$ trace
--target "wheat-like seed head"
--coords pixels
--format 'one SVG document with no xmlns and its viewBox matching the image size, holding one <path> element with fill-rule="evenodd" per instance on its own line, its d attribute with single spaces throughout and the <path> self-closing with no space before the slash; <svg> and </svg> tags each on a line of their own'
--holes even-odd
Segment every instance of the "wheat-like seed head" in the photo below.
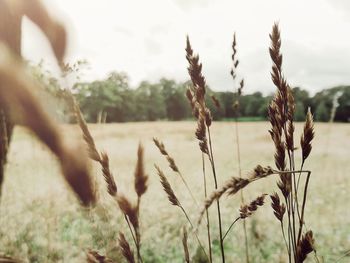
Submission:
<svg viewBox="0 0 350 263">
<path fill-rule="evenodd" d="M 275 173 L 270 166 L 264 167 L 259 165 L 250 173 L 249 178 L 232 177 L 227 181 L 219 188 L 211 193 L 208 198 L 204 201 L 204 205 L 200 211 L 199 218 L 196 225 L 200 225 L 201 221 L 206 210 L 212 205 L 214 201 L 219 200 L 226 192 L 228 196 L 234 195 L 242 189 L 252 182 L 266 177 L 270 175 Z"/>
<path fill-rule="evenodd" d="M 87 263 L 113 263 L 113 261 L 104 256 L 100 255 L 97 251 L 91 250 L 90 250 L 86 253 L 87 259 Z M 2 262 L 0 259 L 0 262 L 4 263 L 6 262 Z"/>
<path fill-rule="evenodd" d="M 110 170 L 109 165 L 109 158 L 106 152 L 101 152 L 101 161 L 100 161 L 102 168 L 103 175 L 106 182 L 107 186 L 108 193 L 112 196 L 116 196 L 117 192 L 117 187 L 115 182 L 114 177 Z"/>
<path fill-rule="evenodd" d="M 270 196 L 272 202 L 271 205 L 273 209 L 275 217 L 281 222 L 283 222 L 283 217 L 285 213 L 286 209 L 285 205 L 284 204 L 280 202 L 280 199 L 277 193 L 275 193 L 271 195 Z"/>
<path fill-rule="evenodd" d="M 154 137 L 153 136 L 153 141 L 154 143 L 161 153 L 163 155 L 167 156 L 168 154 L 162 141 L 161 142 L 158 138 Z"/>
<path fill-rule="evenodd" d="M 171 186 L 163 172 L 156 164 L 155 167 L 157 171 L 160 178 L 161 183 L 165 192 L 166 192 L 168 199 L 171 204 L 175 206 L 181 206 L 180 203 L 172 189 Z"/>
<path fill-rule="evenodd" d="M 237 42 L 236 41 L 236 34 L 234 31 L 232 46 L 232 52 L 233 50 L 232 57 L 231 56 L 233 65 L 231 69 L 230 74 L 235 81 L 236 78 L 236 72 L 239 62 L 240 61 L 236 59 L 237 50 L 236 47 Z"/>
<path fill-rule="evenodd" d="M 83 134 L 83 138 L 87 146 L 88 150 L 89 157 L 93 160 L 100 163 L 105 181 L 107 185 L 107 189 L 108 193 L 112 196 L 116 196 L 117 192 L 117 187 L 112 173 L 110 170 L 108 153 L 104 152 L 99 153 L 96 147 L 95 142 L 89 130 L 86 122 L 82 114 L 78 104 L 75 99 L 70 92 L 68 97 L 73 106 L 76 118 L 80 128 Z"/>
<path fill-rule="evenodd" d="M 250 216 L 260 207 L 264 205 L 264 201 L 266 194 L 262 194 L 248 204 L 242 205 L 241 206 L 239 210 L 240 212 L 240 218 L 243 219 L 244 219 Z"/>
<path fill-rule="evenodd" d="M 131 204 L 131 203 L 124 195 L 120 194 L 119 193 L 116 197 L 116 201 L 117 201 L 119 207 L 123 213 L 123 214 L 127 216 L 134 229 L 138 229 L 139 227 L 139 223 L 137 211 L 137 208 Z"/>
<path fill-rule="evenodd" d="M 302 134 L 300 143 L 301 145 L 302 152 L 302 156 L 303 162 L 307 159 L 311 151 L 312 147 L 311 143 L 314 137 L 314 129 L 313 116 L 309 107 L 308 110 L 306 117 L 303 134 Z"/>
<path fill-rule="evenodd" d="M 76 117 L 77 120 L 83 134 L 83 138 L 88 148 L 89 157 L 93 160 L 99 162 L 101 162 L 101 157 L 98 151 L 97 151 L 95 143 L 93 138 L 89 130 L 85 120 L 82 114 L 79 106 L 72 94 L 70 94 L 71 100 L 73 104 L 74 110 Z"/>
<path fill-rule="evenodd" d="M 288 150 L 290 151 L 294 151 L 294 130 L 295 130 L 293 121 L 294 121 L 295 106 L 295 102 L 294 97 L 292 91 L 292 90 L 288 85 L 287 92 L 287 122 L 286 145 Z"/>
<path fill-rule="evenodd" d="M 119 232 L 119 234 L 118 243 L 124 257 L 128 263 L 135 263 L 134 254 L 130 246 L 123 233 L 121 232 Z"/>
<path fill-rule="evenodd" d="M 178 173 L 180 172 L 176 164 L 174 159 L 169 155 L 165 148 L 164 144 L 159 139 L 155 138 L 153 138 L 153 140 L 155 144 L 159 150 L 162 155 L 166 156 L 166 158 L 169 164 L 169 166 L 173 171 Z"/>
<path fill-rule="evenodd" d="M 220 101 L 219 101 L 215 95 L 212 95 L 210 96 L 214 104 L 217 109 L 221 109 Z"/>
<path fill-rule="evenodd" d="M 193 52 L 189 39 L 188 35 L 186 41 L 186 60 L 187 58 L 189 64 L 188 71 L 192 81 L 195 91 L 194 96 L 195 94 L 196 99 L 199 103 L 203 103 L 204 101 L 204 97 L 206 92 L 205 85 L 206 87 L 206 82 L 204 77 L 202 74 L 202 65 L 199 61 L 199 57 L 198 55 L 194 55 Z"/>
<path fill-rule="evenodd" d="M 308 254 L 314 251 L 315 251 L 315 241 L 313 237 L 313 233 L 310 229 L 310 231 L 307 231 L 302 237 L 300 241 L 297 245 L 297 258 L 298 262 L 296 263 L 303 263 L 306 258 Z"/>
<path fill-rule="evenodd" d="M 140 143 L 138 148 L 138 152 L 137 154 L 138 158 L 137 159 L 137 163 L 135 169 L 135 183 L 134 183 L 136 194 L 137 192 L 138 197 L 140 197 L 147 191 L 148 185 L 147 186 L 148 180 L 148 176 L 145 172 L 144 165 L 144 149 L 141 143 Z"/>
</svg>

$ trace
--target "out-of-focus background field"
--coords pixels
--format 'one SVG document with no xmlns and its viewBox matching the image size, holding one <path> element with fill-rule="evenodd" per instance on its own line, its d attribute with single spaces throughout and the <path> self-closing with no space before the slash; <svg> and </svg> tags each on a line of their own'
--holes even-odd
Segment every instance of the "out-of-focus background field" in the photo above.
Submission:
<svg viewBox="0 0 350 263">
<path fill-rule="evenodd" d="M 0 251 L 25 259 L 29 262 L 84 262 L 86 250 L 90 248 L 96 249 L 114 259 L 118 259 L 117 238 L 118 231 L 124 231 L 131 242 L 127 228 L 115 203 L 106 192 L 100 168 L 96 163 L 90 164 L 94 175 L 98 179 L 100 198 L 98 205 L 90 211 L 81 208 L 73 195 L 67 188 L 61 176 L 57 162 L 51 153 L 26 130 L 20 127 L 16 128 L 10 152 L 0 209 Z M 138 143 L 142 141 L 145 146 L 146 169 L 150 177 L 148 191 L 141 203 L 142 254 L 146 262 L 182 262 L 181 227 L 187 223 L 180 210 L 170 205 L 161 187 L 153 165 L 157 164 L 163 169 L 184 207 L 188 210 L 193 221 L 197 219 L 198 209 L 192 201 L 181 181 L 168 167 L 166 162 L 152 143 L 152 137 L 157 137 L 162 140 L 192 188 L 198 200 L 203 200 L 203 194 L 201 166 L 201 155 L 194 134 L 195 122 L 163 122 L 91 125 L 90 127 L 98 148 L 107 151 L 110 157 L 112 171 L 116 179 L 119 191 L 136 200 L 133 188 L 133 175 Z M 315 128 L 316 135 L 311 155 L 304 168 L 312 170 L 312 174 L 306 213 L 306 226 L 314 231 L 318 254 L 326 262 L 333 262 L 350 249 L 350 212 L 349 208 L 350 170 L 350 124 L 338 124 L 316 123 Z M 259 209 L 254 216 L 247 220 L 250 249 L 254 262 L 285 262 L 283 241 L 278 221 L 274 219 L 269 198 L 265 206 Z M 274 166 L 273 159 L 274 148 L 268 133 L 269 126 L 267 122 L 239 123 L 243 175 L 247 173 L 258 164 Z M 213 124 L 212 132 L 216 165 L 220 184 L 230 177 L 237 174 L 237 161 L 233 122 L 219 122 Z M 243 262 L 244 252 L 242 222 L 234 227 L 225 244 L 229 262 Z M 263 193 L 271 193 L 278 190 L 276 186 L 276 176 L 255 183 L 244 192 L 247 201 Z M 238 216 L 239 195 L 222 200 L 224 229 Z M 61 127 L 70 140 L 81 140 L 80 130 L 74 124 Z M 298 144 L 302 127 L 302 123 L 296 123 L 296 144 Z M 212 176 L 207 162 L 207 171 L 209 190 L 213 187 Z M 194 255 L 196 248 L 195 239 L 190 235 L 190 252 Z M 205 229 L 201 225 L 200 236 L 205 244 Z M 219 257 L 219 246 L 214 239 L 215 256 Z M 216 210 L 210 209 L 212 221 L 216 222 Z M 219 232 L 214 230 L 211 236 L 216 237 Z M 340 262 L 349 262 L 350 258 L 346 257 Z M 308 262 L 314 262 L 311 255 Z"/>
</svg>

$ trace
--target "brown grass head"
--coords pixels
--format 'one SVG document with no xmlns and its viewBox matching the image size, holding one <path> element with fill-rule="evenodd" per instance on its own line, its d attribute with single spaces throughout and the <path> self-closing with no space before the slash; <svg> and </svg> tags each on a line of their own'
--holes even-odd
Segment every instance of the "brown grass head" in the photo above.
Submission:
<svg viewBox="0 0 350 263">
<path fill-rule="evenodd" d="M 176 164 L 174 159 L 169 155 L 165 148 L 165 146 L 162 141 L 158 140 L 157 138 L 153 138 L 153 140 L 155 144 L 159 150 L 161 154 L 165 156 L 168 162 L 169 166 L 173 171 L 178 173 L 180 172 Z"/>
<path fill-rule="evenodd" d="M 140 197 L 147 191 L 148 185 L 148 176 L 145 172 L 144 163 L 144 149 L 141 143 L 140 143 L 138 147 L 137 158 L 137 162 L 136 164 L 134 176 L 135 176 L 135 181 L 134 185 L 136 193 L 137 193 L 138 197 Z"/>
<path fill-rule="evenodd" d="M 130 246 L 123 233 L 119 232 L 119 234 L 118 243 L 121 250 L 124 258 L 125 258 L 128 263 L 135 263 L 134 253 L 133 252 Z"/>
<path fill-rule="evenodd" d="M 108 193 L 112 196 L 116 196 L 117 192 L 117 187 L 115 182 L 114 177 L 110 170 L 109 165 L 109 158 L 106 152 L 101 152 L 101 161 L 100 161 L 102 168 L 103 175 L 107 186 Z"/>
<path fill-rule="evenodd" d="M 157 138 L 153 137 L 153 141 L 157 148 L 158 148 L 162 155 L 168 155 L 168 153 L 165 148 L 165 146 L 162 141 L 161 141 Z"/>
<path fill-rule="evenodd" d="M 275 194 L 270 195 L 271 201 L 272 201 L 271 206 L 273 209 L 275 217 L 281 222 L 283 222 L 283 217 L 285 213 L 286 209 L 285 205 L 282 203 L 281 202 L 279 197 L 277 193 L 273 193 Z"/>
<path fill-rule="evenodd" d="M 250 216 L 260 207 L 264 205 L 264 201 L 266 194 L 262 194 L 248 204 L 244 205 L 241 205 L 241 208 L 239 209 L 240 213 L 240 218 L 243 219 L 244 219 Z"/>
<path fill-rule="evenodd" d="M 131 204 L 131 203 L 124 195 L 120 194 L 118 194 L 116 198 L 117 203 L 123 214 L 127 216 L 134 229 L 138 229 L 139 227 L 139 223 L 137 211 L 137 208 Z"/>
<path fill-rule="evenodd" d="M 234 195 L 242 189 L 243 189 L 252 182 L 266 177 L 270 175 L 275 173 L 270 166 L 264 167 L 259 165 L 249 174 L 249 178 L 232 177 L 227 181 L 219 188 L 211 193 L 208 198 L 204 201 L 204 205 L 200 211 L 199 218 L 196 225 L 200 225 L 203 216 L 205 212 L 215 201 L 220 199 L 225 193 L 230 196 Z"/>
<path fill-rule="evenodd" d="M 276 105 L 275 101 L 272 101 L 269 106 L 269 119 L 272 127 L 269 131 L 270 134 L 275 146 L 275 152 L 274 156 L 275 160 L 275 164 L 276 166 L 279 170 L 284 171 L 286 167 L 286 149 L 285 144 L 282 138 L 282 123 L 277 105 Z"/>
<path fill-rule="evenodd" d="M 242 91 L 244 87 L 245 84 L 244 79 L 242 79 L 239 84 L 238 92 L 238 96 L 241 96 L 242 95 Z"/>
<path fill-rule="evenodd" d="M 156 164 L 155 167 L 157 171 L 160 178 L 160 181 L 163 187 L 163 189 L 166 193 L 169 201 L 172 205 L 181 207 L 180 203 L 172 189 L 171 186 L 163 172 Z"/>
<path fill-rule="evenodd" d="M 210 96 L 216 108 L 220 110 L 221 108 L 220 102 L 215 95 L 212 95 Z"/>
<path fill-rule="evenodd" d="M 279 29 L 278 23 L 276 23 L 273 25 L 272 32 L 270 35 L 271 45 L 269 49 L 270 55 L 272 59 L 277 72 L 281 72 L 282 64 L 282 56 L 280 52 L 281 44 L 280 30 Z M 277 82 L 277 84 L 275 83 L 276 85 L 280 83 Z"/>
<path fill-rule="evenodd" d="M 113 261 L 104 256 L 100 255 L 97 251 L 90 250 L 86 253 L 87 259 L 87 263 L 113 263 Z"/>
<path fill-rule="evenodd" d="M 284 197 L 288 197 L 292 189 L 292 173 L 283 173 L 285 174 L 280 174 L 280 181 L 277 182 L 277 185 L 281 191 Z"/>
<path fill-rule="evenodd" d="M 193 50 L 190 43 L 189 37 L 187 35 L 186 46 L 186 60 L 187 58 L 189 64 L 188 68 L 188 72 L 192 81 L 193 85 L 195 89 L 195 94 L 196 100 L 200 103 L 204 102 L 204 97 L 206 92 L 205 85 L 206 87 L 206 82 L 204 77 L 202 74 L 202 65 L 199 61 L 199 57 L 198 55 L 194 55 Z"/>
<path fill-rule="evenodd" d="M 93 160 L 100 163 L 105 181 L 107 185 L 107 189 L 108 193 L 112 196 L 116 196 L 117 192 L 117 188 L 114 177 L 110 170 L 108 153 L 104 152 L 99 153 L 96 147 L 95 142 L 90 132 L 86 122 L 83 116 L 79 106 L 72 94 L 69 91 L 68 98 L 73 108 L 75 113 L 76 119 L 81 130 L 83 135 L 83 138 L 87 146 L 89 158 Z"/>
<path fill-rule="evenodd" d="M 292 90 L 288 85 L 287 92 L 287 124 L 286 143 L 287 149 L 290 151 L 294 151 L 294 129 L 295 131 L 294 123 L 295 103 L 294 97 L 293 94 Z"/>
<path fill-rule="evenodd" d="M 89 157 L 93 160 L 99 162 L 102 160 L 100 155 L 97 149 L 93 138 L 89 130 L 86 122 L 83 116 L 79 106 L 72 94 L 70 94 L 71 100 L 74 110 L 77 121 L 81 130 L 83 134 L 83 138 L 88 148 Z"/>
<path fill-rule="evenodd" d="M 288 103 L 288 89 L 289 85 L 288 85 L 286 80 L 283 76 L 282 71 L 282 55 L 280 51 L 281 43 L 280 30 L 279 32 L 278 24 L 275 23 L 273 26 L 272 33 L 270 34 L 271 44 L 269 51 L 270 51 L 270 56 L 273 62 L 271 76 L 273 82 L 277 88 L 277 92 L 274 99 L 275 110 L 278 115 L 278 125 L 283 128 L 286 121 L 287 121 Z"/>
<path fill-rule="evenodd" d="M 233 53 L 232 54 L 232 62 L 233 64 L 231 69 L 230 74 L 235 81 L 236 78 L 236 72 L 239 62 L 238 58 L 237 60 L 236 57 L 237 52 L 236 43 L 237 45 L 236 38 L 236 34 L 235 32 L 233 36 L 232 49 Z"/>
<path fill-rule="evenodd" d="M 206 154 L 209 154 L 208 141 L 207 143 L 206 128 L 205 119 L 203 115 L 200 115 L 197 121 L 197 127 L 195 133 L 196 136 L 199 141 L 199 146 L 201 151 Z"/>
<path fill-rule="evenodd" d="M 301 240 L 297 245 L 297 258 L 298 262 L 296 263 L 300 263 L 304 262 L 308 254 L 314 251 L 315 251 L 315 241 L 313 237 L 313 233 L 311 230 L 304 233 L 306 234 L 302 236 Z"/>
<path fill-rule="evenodd" d="M 193 116 L 197 119 L 198 119 L 199 115 L 199 110 L 196 104 L 196 100 L 194 96 L 194 92 L 192 91 L 191 87 L 187 87 L 186 92 L 186 96 L 190 104 L 192 111 Z"/>
<path fill-rule="evenodd" d="M 302 156 L 303 162 L 307 159 L 311 151 L 312 147 L 311 143 L 314 137 L 314 129 L 313 116 L 309 107 L 308 110 L 306 117 L 306 120 L 304 126 L 303 134 L 302 134 L 300 143 L 301 145 L 302 152 Z"/>
</svg>

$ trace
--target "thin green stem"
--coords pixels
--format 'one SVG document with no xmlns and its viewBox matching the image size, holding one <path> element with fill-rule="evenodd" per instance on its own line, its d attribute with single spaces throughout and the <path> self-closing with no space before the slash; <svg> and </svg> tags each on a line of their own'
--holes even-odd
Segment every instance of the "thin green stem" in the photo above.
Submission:
<svg viewBox="0 0 350 263">
<path fill-rule="evenodd" d="M 183 183 L 185 186 L 190 195 L 194 202 L 198 209 L 199 207 L 199 205 L 191 190 L 183 176 L 181 172 L 179 170 L 177 173 L 180 177 L 183 182 Z"/>
<path fill-rule="evenodd" d="M 209 253 L 209 257 L 210 263 L 212 263 L 212 248 L 211 243 L 210 226 L 210 222 L 209 217 L 208 208 L 206 208 L 206 212 L 207 226 L 207 235 L 208 241 Z M 207 188 L 206 177 L 205 166 L 205 162 L 204 153 L 202 153 L 202 166 L 203 178 L 204 192 L 205 200 L 207 197 Z"/>
<path fill-rule="evenodd" d="M 124 214 L 125 221 L 126 221 L 131 234 L 135 245 L 137 248 L 137 244 L 135 236 L 131 227 L 131 225 L 126 215 Z"/>
<path fill-rule="evenodd" d="M 302 232 L 302 230 L 304 222 L 304 215 L 306 202 L 307 198 L 307 194 L 308 188 L 311 172 L 308 172 L 304 189 L 303 201 L 302 204 L 301 215 L 299 231 L 298 236 L 298 240 L 300 239 Z"/>
<path fill-rule="evenodd" d="M 142 261 L 141 252 L 141 238 L 140 234 L 139 229 L 133 229 L 135 230 L 136 240 L 136 244 L 138 260 L 140 262 L 144 262 Z M 140 208 L 141 200 L 140 196 L 138 196 L 137 201 L 137 215 L 139 218 L 139 212 Z"/>
<path fill-rule="evenodd" d="M 287 210 L 288 220 L 288 241 L 289 253 L 288 257 L 289 255 L 289 261 L 290 263 L 292 262 L 291 260 L 291 256 L 292 240 L 291 229 L 290 214 L 290 210 L 289 199 L 285 196 L 284 195 Z M 294 252 L 294 249 L 293 250 Z"/>
<path fill-rule="evenodd" d="M 199 238 L 197 233 L 194 230 L 193 232 L 194 234 L 199 244 L 199 245 L 207 258 L 209 261 L 209 258 Z M 194 227 L 187 213 L 183 207 L 181 206 L 183 205 L 179 205 L 180 208 L 184 214 L 192 229 L 193 231 L 194 229 Z"/>
<path fill-rule="evenodd" d="M 290 249 L 287 242 L 284 229 L 283 221 L 281 221 L 281 228 L 284 241 L 288 252 L 288 255 L 290 255 Z"/>
<path fill-rule="evenodd" d="M 223 263 L 225 263 L 225 255 L 223 241 L 222 224 L 220 206 L 220 202 L 218 198 L 216 201 L 217 205 L 217 209 L 219 225 L 219 231 L 220 245 L 222 260 Z M 211 137 L 210 128 L 207 126 L 209 140 L 209 144 L 210 152 L 209 151 L 210 157 L 212 170 L 214 178 L 215 188 L 216 190 L 218 187 L 216 172 L 215 165 L 213 154 L 212 142 Z"/>
<path fill-rule="evenodd" d="M 241 217 L 236 218 L 233 222 L 232 222 L 230 226 L 226 232 L 223 237 L 223 242 L 224 240 L 232 228 L 233 226 Z"/>
<path fill-rule="evenodd" d="M 235 116 L 235 129 L 236 141 L 237 157 L 238 167 L 239 177 L 242 178 L 241 167 L 241 160 L 240 143 L 239 138 L 238 119 L 238 108 L 237 108 Z M 244 236 L 245 242 L 245 246 L 246 262 L 248 263 L 250 262 L 249 255 L 249 249 L 247 231 L 246 222 L 244 219 L 243 224 Z M 244 202 L 243 190 L 241 188 L 240 192 L 241 204 L 245 203 Z M 237 100 L 238 102 L 238 97 Z"/>
</svg>

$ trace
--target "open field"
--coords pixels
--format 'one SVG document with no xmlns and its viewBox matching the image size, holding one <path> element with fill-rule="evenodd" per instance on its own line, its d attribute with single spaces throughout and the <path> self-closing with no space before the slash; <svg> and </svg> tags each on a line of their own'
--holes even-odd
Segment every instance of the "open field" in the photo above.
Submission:
<svg viewBox="0 0 350 263">
<path fill-rule="evenodd" d="M 127 232 L 119 210 L 105 191 L 105 185 L 98 165 L 92 163 L 91 168 L 98 179 L 100 191 L 100 202 L 92 211 L 82 209 L 73 195 L 67 188 L 61 176 L 55 157 L 27 131 L 22 128 L 16 128 L 13 142 L 10 152 L 0 209 L 0 251 L 31 262 L 84 262 L 85 252 L 88 248 L 93 248 L 113 258 L 119 258 L 119 253 L 116 245 L 117 233 L 121 230 Z M 150 177 L 149 189 L 142 201 L 141 214 L 143 243 L 142 252 L 146 262 L 182 262 L 181 226 L 187 223 L 178 209 L 170 205 L 161 187 L 153 164 L 157 163 L 164 170 L 178 197 L 195 222 L 198 215 L 198 209 L 192 202 L 180 179 L 168 167 L 166 162 L 153 144 L 152 137 L 161 139 L 191 186 L 198 201 L 203 199 L 201 167 L 201 155 L 194 134 L 195 122 L 154 122 L 152 123 L 138 123 L 95 125 L 90 126 L 98 148 L 107 151 L 110 157 L 111 167 L 117 182 L 118 190 L 129 195 L 133 195 L 133 175 L 138 142 L 142 141 L 145 147 L 146 169 Z M 306 212 L 306 226 L 314 231 L 318 254 L 326 262 L 332 262 L 350 250 L 350 211 L 349 206 L 350 172 L 350 124 L 324 124 L 316 123 L 315 128 L 316 137 L 313 143 L 313 150 L 304 167 L 313 171 Z M 255 215 L 247 220 L 250 249 L 255 262 L 285 262 L 285 249 L 278 222 L 273 217 L 269 199 L 264 207 L 260 208 Z M 268 133 L 269 124 L 264 122 L 254 123 L 239 123 L 243 174 L 247 173 L 258 164 L 274 166 L 273 159 L 274 147 Z M 227 122 L 213 123 L 212 133 L 217 170 L 220 184 L 233 175 L 237 175 L 236 153 L 233 123 Z M 236 225 L 225 243 L 228 253 L 229 262 L 244 262 L 243 230 L 240 224 Z M 277 191 L 276 178 L 267 178 L 248 187 L 244 196 L 249 200 L 263 193 L 270 193 Z M 239 196 L 222 200 L 224 230 L 238 214 Z M 61 127 L 70 140 L 81 139 L 80 130 L 75 125 Z M 296 143 L 299 143 L 302 124 L 298 123 L 296 127 Z M 195 240 L 190 235 L 190 252 L 194 254 L 196 245 Z M 208 186 L 213 186 L 211 173 L 208 165 Z M 219 256 L 219 246 L 214 239 L 215 257 Z M 212 222 L 216 220 L 216 212 L 212 208 Z M 204 227 L 199 236 L 205 240 Z M 348 257 L 339 262 L 350 262 Z M 218 233 L 214 229 L 213 238 Z M 312 255 L 308 262 L 313 262 Z"/>
</svg>

